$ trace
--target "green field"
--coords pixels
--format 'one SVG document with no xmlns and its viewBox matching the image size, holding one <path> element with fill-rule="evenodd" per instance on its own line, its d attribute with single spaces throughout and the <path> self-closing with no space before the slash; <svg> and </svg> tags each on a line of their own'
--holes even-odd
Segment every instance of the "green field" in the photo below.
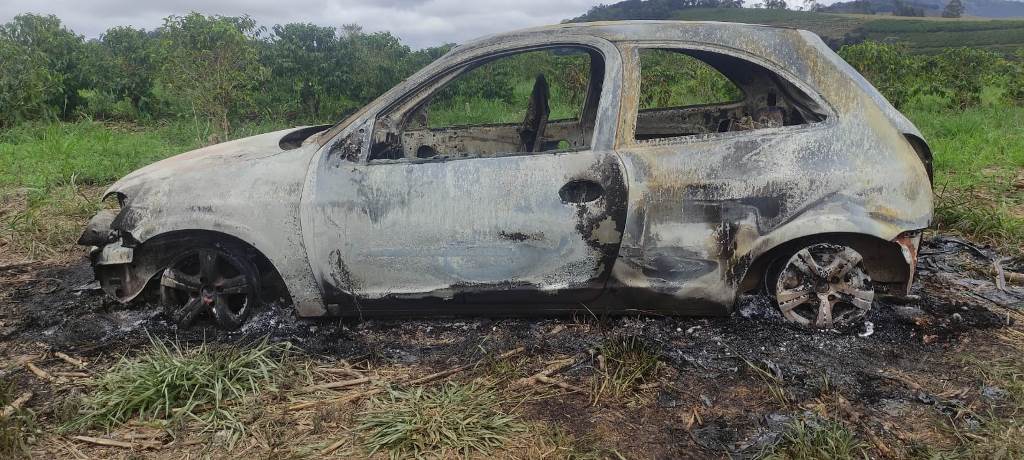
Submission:
<svg viewBox="0 0 1024 460">
<path fill-rule="evenodd" d="M 97 199 L 105 186 L 132 170 L 157 160 L 203 144 L 189 123 L 174 123 L 146 126 L 112 125 L 89 121 L 73 123 L 31 124 L 0 134 L 0 228 L 0 248 L 33 259 L 59 256 L 70 248 L 85 222 L 100 205 Z M 938 228 L 957 232 L 1017 253 L 1024 251 L 1024 108 L 986 103 L 979 107 L 958 112 L 923 103 L 910 106 L 906 111 L 925 135 L 934 150 L 936 174 L 935 185 Z M 241 125 L 235 135 L 243 136 L 286 126 L 284 122 Z"/>
<path fill-rule="evenodd" d="M 1024 48 L 1024 20 L 989 20 L 926 18 L 909 18 L 889 16 L 822 13 L 785 10 L 747 9 L 693 9 L 680 12 L 676 18 L 686 20 L 737 22 L 792 27 L 813 31 L 834 47 L 844 44 L 857 43 L 868 40 L 905 43 L 913 52 L 924 53 L 937 52 L 944 48 L 964 46 L 982 48 L 1007 54 L 1011 54 L 1020 48 Z"/>
</svg>

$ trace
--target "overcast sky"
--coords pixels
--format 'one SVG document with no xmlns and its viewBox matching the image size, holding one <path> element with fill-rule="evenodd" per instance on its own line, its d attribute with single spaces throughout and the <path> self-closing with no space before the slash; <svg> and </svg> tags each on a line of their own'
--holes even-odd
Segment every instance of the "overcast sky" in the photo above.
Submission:
<svg viewBox="0 0 1024 460">
<path fill-rule="evenodd" d="M 208 14 L 235 15 L 248 14 L 264 25 L 294 22 L 309 22 L 321 25 L 361 24 L 367 31 L 391 31 L 414 49 L 449 42 L 460 42 L 477 36 L 531 26 L 556 23 L 582 14 L 602 0 L 210 0 L 0 0 L 0 23 L 9 21 L 15 15 L 26 12 L 54 14 L 77 33 L 92 39 L 115 25 L 130 25 L 137 28 L 153 29 L 159 26 L 165 16 L 196 11 Z M 604 0 L 605 4 L 617 0 Z"/>
</svg>

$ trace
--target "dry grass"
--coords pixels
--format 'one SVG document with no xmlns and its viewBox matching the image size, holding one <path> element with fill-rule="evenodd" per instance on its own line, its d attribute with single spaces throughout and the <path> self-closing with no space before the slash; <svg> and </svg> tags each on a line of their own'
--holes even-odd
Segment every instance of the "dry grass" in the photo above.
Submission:
<svg viewBox="0 0 1024 460">
<path fill-rule="evenodd" d="M 0 458 L 12 459 L 29 457 L 29 441 L 35 436 L 36 426 L 34 414 L 30 411 L 20 407 L 7 417 L 0 417 Z M 11 382 L 0 380 L 0 408 L 5 407 L 16 399 L 19 395 L 17 387 Z"/>
<path fill-rule="evenodd" d="M 83 252 L 75 243 L 87 221 L 102 205 L 99 201 L 104 187 L 69 184 L 52 188 L 44 192 L 23 188 L 0 188 L 0 255 L 0 265 L 28 261 L 68 262 Z"/>
<path fill-rule="evenodd" d="M 466 384 L 447 382 L 437 387 L 427 388 L 389 389 L 383 396 L 371 398 L 366 410 L 358 418 L 359 424 L 355 429 L 363 434 L 365 445 L 371 455 L 379 451 L 387 453 L 391 458 L 467 456 L 474 453 L 486 454 L 503 445 L 513 433 L 523 430 L 518 417 L 501 408 L 508 403 L 495 388 L 474 383 Z"/>
<path fill-rule="evenodd" d="M 640 337 L 634 336 L 609 339 L 598 348 L 598 369 L 594 381 L 592 395 L 592 400 L 595 405 L 606 399 L 620 400 L 631 396 L 643 385 L 654 381 L 661 366 L 659 359 L 660 352 L 659 348 Z"/>
<path fill-rule="evenodd" d="M 783 382 L 769 367 L 756 364 L 744 358 L 743 361 L 749 370 L 751 370 L 758 380 L 762 382 L 773 400 L 781 407 L 785 408 L 790 405 L 790 398 L 783 387 Z M 826 379 L 822 384 L 826 389 L 829 385 Z"/>
</svg>

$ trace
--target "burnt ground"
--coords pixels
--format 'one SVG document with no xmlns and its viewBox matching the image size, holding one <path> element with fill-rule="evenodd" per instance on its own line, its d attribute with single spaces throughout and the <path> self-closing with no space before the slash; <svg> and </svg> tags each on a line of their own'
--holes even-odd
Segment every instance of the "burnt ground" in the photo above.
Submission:
<svg viewBox="0 0 1024 460">
<path fill-rule="evenodd" d="M 424 375 L 471 363 L 520 346 L 525 349 L 501 371 L 504 378 L 527 377 L 558 358 L 577 357 L 576 364 L 556 375 L 559 380 L 590 391 L 600 384 L 598 349 L 612 341 L 635 337 L 658 356 L 658 375 L 624 395 L 602 397 L 541 385 L 513 409 L 543 437 L 556 438 L 574 450 L 637 458 L 757 457 L 781 439 L 787 426 L 796 421 L 836 420 L 861 438 L 872 457 L 908 458 L 930 449 L 956 449 L 963 438 L 954 427 L 971 429 L 972 415 L 1006 393 L 983 379 L 977 363 L 1021 353 L 1024 292 L 1015 273 L 1024 270 L 1021 260 L 1000 259 L 1009 282 L 999 289 L 991 260 L 1000 260 L 994 252 L 948 236 L 928 238 L 922 249 L 914 298 L 901 301 L 879 299 L 866 321 L 842 330 L 810 331 L 787 323 L 759 296 L 744 296 L 737 315 L 727 318 L 643 317 L 634 316 L 527 319 L 505 318 L 467 318 L 387 320 L 299 320 L 283 305 L 269 305 L 238 332 L 226 333 L 206 324 L 179 331 L 152 305 L 126 307 L 104 298 L 93 286 L 89 264 L 7 266 L 0 271 L 0 376 L 35 394 L 28 404 L 40 427 L 31 447 L 34 455 L 177 458 L 201 452 L 218 458 L 238 455 L 205 438 L 145 451 L 94 446 L 53 431 L 72 396 L 89 391 L 88 379 L 69 377 L 47 382 L 25 368 L 28 360 L 52 373 L 79 370 L 54 356 L 57 351 L 89 361 L 87 372 L 96 376 L 122 356 L 146 350 L 152 337 L 188 343 L 219 342 L 242 346 L 265 337 L 298 345 L 313 362 L 324 367 L 347 361 L 378 375 Z M 309 414 L 281 413 L 278 436 L 300 438 L 309 446 L 324 446 L 335 439 L 308 431 Z M 526 438 L 508 443 L 501 457 L 542 457 L 534 447 L 550 441 Z M 361 408 L 359 401 L 339 408 L 338 429 L 342 429 Z M 494 366 L 481 366 L 453 375 L 455 380 L 486 377 Z M 249 455 L 269 456 L 267 441 L 243 442 Z M 365 456 L 364 451 L 339 449 L 334 456 Z"/>
</svg>

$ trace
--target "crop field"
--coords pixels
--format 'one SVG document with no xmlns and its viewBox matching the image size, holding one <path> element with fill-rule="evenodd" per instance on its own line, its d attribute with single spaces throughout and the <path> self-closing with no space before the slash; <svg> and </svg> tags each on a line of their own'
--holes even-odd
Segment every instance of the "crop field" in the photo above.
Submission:
<svg viewBox="0 0 1024 460">
<path fill-rule="evenodd" d="M 997 33 L 1005 21 L 921 21 L 726 9 L 712 15 L 695 9 L 692 19 L 743 20 L 745 14 L 848 34 L 868 33 L 880 40 L 894 26 L 905 36 L 923 35 L 910 47 L 872 42 L 839 51 L 913 121 L 934 151 L 936 220 L 925 235 L 912 297 L 877 299 L 865 321 L 833 330 L 807 330 L 787 322 L 764 294 L 742 295 L 733 316 L 716 318 L 595 314 L 544 318 L 472 317 L 388 319 L 300 319 L 284 302 L 266 304 L 238 331 L 225 332 L 205 318 L 190 329 L 177 328 L 152 298 L 126 306 L 103 296 L 77 239 L 110 183 L 143 165 L 212 143 L 315 122 L 335 121 L 439 54 L 403 49 L 386 35 L 350 31 L 332 52 L 378 66 L 379 80 L 352 74 L 291 93 L 302 72 L 277 66 L 273 46 L 286 40 L 288 26 L 275 30 L 281 40 L 253 45 L 271 58 L 248 57 L 271 70 L 253 87 L 236 87 L 231 104 L 173 92 L 174 73 L 156 72 L 145 89 L 80 88 L 80 105 L 67 115 L 46 96 L 18 103 L 35 109 L 0 114 L 0 458 L 259 458 L 263 459 L 370 458 L 628 459 L 639 458 L 892 459 L 1024 458 L 1024 92 L 1024 68 L 1007 54 L 945 49 L 922 55 L 930 34 L 960 28 L 985 41 L 984 24 L 993 23 L 991 48 L 1018 46 L 1024 40 Z M 534 85 L 535 69 L 556 64 L 536 58 L 521 73 L 512 68 L 484 68 L 486 75 L 439 99 L 428 123 L 517 122 Z M 646 67 L 686 68 L 684 77 L 643 79 L 668 104 L 696 104 L 735 96 L 714 76 L 675 58 L 653 57 Z M 573 115 L 580 102 L 571 95 L 587 70 L 579 56 L 557 55 L 570 72 L 550 74 L 552 118 Z M 171 20 L 163 38 L 222 19 L 190 17 L 179 30 Z M 164 42 L 155 57 L 189 52 Z M 315 97 L 341 89 L 338 100 Z"/>
<path fill-rule="evenodd" d="M 816 33 L 831 44 L 856 43 L 865 40 L 905 43 L 912 51 L 919 53 L 935 53 L 945 48 L 963 46 L 981 48 L 1003 53 L 1011 54 L 1024 45 L 1024 20 L 1006 19 L 949 20 L 941 18 L 910 18 L 902 17 L 823 13 L 783 10 L 745 9 L 693 9 L 680 13 L 677 19 L 736 22 L 792 27 L 808 30 Z"/>
</svg>

